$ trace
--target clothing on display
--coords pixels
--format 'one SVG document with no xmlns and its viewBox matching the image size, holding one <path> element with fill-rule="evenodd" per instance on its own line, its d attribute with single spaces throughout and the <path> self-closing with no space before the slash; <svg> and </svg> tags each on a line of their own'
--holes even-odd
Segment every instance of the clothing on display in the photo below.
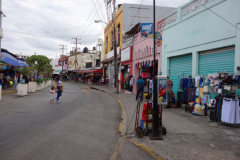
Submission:
<svg viewBox="0 0 240 160">
<path fill-rule="evenodd" d="M 240 112 L 239 107 L 239 100 L 237 99 L 225 98 L 223 99 L 222 112 L 221 121 L 224 122 L 232 124 L 240 124 L 240 118 L 239 114 L 240 116 L 239 110 Z"/>
</svg>

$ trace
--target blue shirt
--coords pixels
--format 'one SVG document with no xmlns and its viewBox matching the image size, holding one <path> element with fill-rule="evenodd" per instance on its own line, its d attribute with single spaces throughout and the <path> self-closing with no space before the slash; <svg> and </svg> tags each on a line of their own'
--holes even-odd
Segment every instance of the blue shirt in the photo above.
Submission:
<svg viewBox="0 0 240 160">
<path fill-rule="evenodd" d="M 138 90 L 141 83 L 144 87 L 145 81 L 142 79 L 138 79 L 136 83 L 137 83 L 138 86 L 137 87 Z"/>
</svg>

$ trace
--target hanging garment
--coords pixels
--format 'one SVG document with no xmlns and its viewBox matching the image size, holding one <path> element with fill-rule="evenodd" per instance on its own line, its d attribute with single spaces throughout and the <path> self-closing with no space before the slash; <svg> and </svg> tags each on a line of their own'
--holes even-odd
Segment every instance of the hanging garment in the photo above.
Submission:
<svg viewBox="0 0 240 160">
<path fill-rule="evenodd" d="M 220 97 L 218 102 L 217 109 L 217 117 L 215 118 L 219 118 L 220 110 L 222 108 L 220 108 L 222 101 Z"/>
<path fill-rule="evenodd" d="M 180 81 L 179 85 L 179 89 L 183 90 L 184 88 L 184 78 L 181 78 Z"/>
<path fill-rule="evenodd" d="M 188 89 L 189 87 L 189 79 L 188 78 L 184 78 L 184 89 Z"/>
<path fill-rule="evenodd" d="M 219 99 L 220 98 L 216 97 L 216 102 L 214 106 L 215 110 L 215 120 L 217 118 L 217 114 L 218 108 Z"/>
<path fill-rule="evenodd" d="M 183 92 L 181 91 L 176 93 L 178 94 L 177 95 L 178 103 L 182 103 L 183 102 L 182 98 L 183 96 Z"/>
<path fill-rule="evenodd" d="M 135 63 L 135 68 L 137 68 L 137 63 Z"/>
<path fill-rule="evenodd" d="M 199 87 L 199 82 L 198 84 L 199 78 L 199 76 L 196 76 L 195 79 L 195 87 Z"/>
<path fill-rule="evenodd" d="M 239 99 L 238 99 L 235 101 L 236 105 L 235 103 L 236 109 L 236 124 L 240 124 L 240 110 Z"/>
<path fill-rule="evenodd" d="M 236 104 L 237 100 L 233 99 L 225 98 L 223 100 L 222 110 L 222 114 L 221 121 L 224 122 L 234 124 L 236 124 Z"/>
<path fill-rule="evenodd" d="M 208 102 L 209 96 L 208 95 L 204 95 L 203 97 L 202 104 L 204 104 Z"/>
<path fill-rule="evenodd" d="M 188 91 L 186 90 L 184 90 L 183 95 L 183 101 L 184 103 L 187 102 L 188 98 Z"/>
<path fill-rule="evenodd" d="M 199 88 L 199 98 L 202 99 L 203 97 L 203 88 Z"/>
<path fill-rule="evenodd" d="M 199 86 L 203 86 L 203 77 L 200 77 Z"/>
<path fill-rule="evenodd" d="M 208 86 L 204 86 L 203 91 L 204 92 L 210 92 L 208 90 Z"/>
<path fill-rule="evenodd" d="M 215 93 L 215 89 L 216 90 L 214 86 L 210 86 L 210 93 Z"/>
<path fill-rule="evenodd" d="M 199 88 L 197 88 L 195 92 L 195 95 L 198 96 L 199 96 Z"/>
<path fill-rule="evenodd" d="M 191 78 L 189 78 L 189 86 L 188 84 L 189 88 L 194 88 L 193 81 L 193 79 Z"/>
<path fill-rule="evenodd" d="M 205 84 L 208 85 L 209 83 L 209 79 L 207 77 L 205 80 Z"/>
<path fill-rule="evenodd" d="M 190 102 L 194 102 L 195 90 L 194 88 L 189 88 L 188 93 L 188 100 L 186 101 Z"/>
</svg>

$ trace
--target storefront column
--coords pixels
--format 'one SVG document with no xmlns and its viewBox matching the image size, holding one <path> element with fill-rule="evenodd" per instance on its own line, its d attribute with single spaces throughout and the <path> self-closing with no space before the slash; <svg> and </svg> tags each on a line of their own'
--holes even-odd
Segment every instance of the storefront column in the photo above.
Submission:
<svg viewBox="0 0 240 160">
<path fill-rule="evenodd" d="M 170 65 L 168 63 L 169 61 L 166 54 L 167 54 L 167 45 L 165 45 L 164 47 L 163 45 L 162 51 L 163 49 L 162 54 L 162 58 L 161 62 L 163 62 L 161 64 L 162 68 L 161 66 L 162 70 L 162 75 L 167 75 L 168 72 L 167 72 L 169 68 L 170 67 L 166 67 Z"/>
<path fill-rule="evenodd" d="M 240 66 L 240 30 L 238 29 L 237 28 L 240 28 L 240 23 L 237 24 L 236 32 L 236 38 L 235 53 L 235 57 L 234 72 L 237 73 L 238 72 L 237 69 L 238 66 Z"/>
<path fill-rule="evenodd" d="M 199 53 L 195 51 L 192 53 L 192 77 L 196 77 L 198 74 L 198 67 L 199 57 Z"/>
</svg>

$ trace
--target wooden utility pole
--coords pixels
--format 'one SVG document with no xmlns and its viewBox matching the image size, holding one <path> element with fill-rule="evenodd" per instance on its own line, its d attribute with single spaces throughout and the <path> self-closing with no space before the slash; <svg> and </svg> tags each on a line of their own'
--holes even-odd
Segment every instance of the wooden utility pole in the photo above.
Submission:
<svg viewBox="0 0 240 160">
<path fill-rule="evenodd" d="M 62 72 L 63 70 L 63 64 L 64 66 L 63 61 L 64 49 L 65 49 L 67 48 L 64 48 L 68 46 L 60 45 L 59 46 L 63 47 L 58 49 L 62 49 Z"/>
<path fill-rule="evenodd" d="M 77 38 L 71 38 L 76 40 L 76 42 L 73 42 L 71 43 L 76 45 L 75 52 L 75 63 L 74 61 L 75 65 L 75 72 L 76 70 L 76 65 L 77 59 L 76 61 L 77 49 L 77 44 L 81 44 L 82 43 L 77 43 L 78 40 L 82 40 Z M 76 82 L 76 74 L 75 76 L 75 84 Z"/>
<path fill-rule="evenodd" d="M 117 50 L 116 46 L 117 48 L 116 43 L 116 14 L 115 16 L 116 12 L 115 3 L 117 1 L 113 0 L 113 13 L 114 29 L 114 35 L 113 39 L 114 43 L 114 83 L 115 93 L 117 94 L 119 93 L 119 89 L 117 84 L 118 82 L 117 62 Z"/>
</svg>

